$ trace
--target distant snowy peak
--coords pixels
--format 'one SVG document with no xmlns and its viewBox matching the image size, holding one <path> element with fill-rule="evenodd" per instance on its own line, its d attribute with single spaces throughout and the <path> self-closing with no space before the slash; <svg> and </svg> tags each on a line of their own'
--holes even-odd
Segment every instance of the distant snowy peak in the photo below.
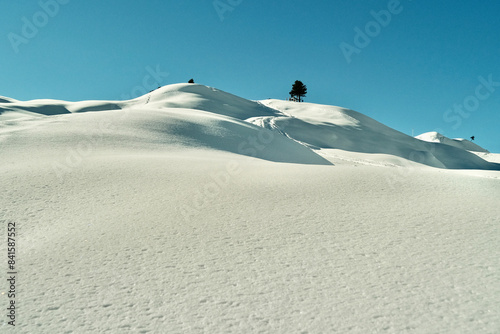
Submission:
<svg viewBox="0 0 500 334">
<path fill-rule="evenodd" d="M 437 132 L 427 132 L 415 137 L 416 138 L 427 142 L 440 143 L 459 148 L 465 150 L 475 152 L 479 152 L 488 153 L 490 152 L 483 148 L 468 140 L 461 138 L 451 139 Z"/>
</svg>

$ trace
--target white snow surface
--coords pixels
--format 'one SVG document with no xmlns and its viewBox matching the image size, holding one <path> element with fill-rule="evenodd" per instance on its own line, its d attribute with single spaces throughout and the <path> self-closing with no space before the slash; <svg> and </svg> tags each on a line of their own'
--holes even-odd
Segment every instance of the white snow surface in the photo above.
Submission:
<svg viewBox="0 0 500 334">
<path fill-rule="evenodd" d="M 451 139 L 439 133 L 434 131 L 435 132 L 428 132 L 415 137 L 416 138 L 427 142 L 431 142 L 440 143 L 456 147 L 462 149 L 470 151 L 475 152 L 489 153 L 489 151 L 470 141 L 462 138 Z"/>
<path fill-rule="evenodd" d="M 2 96 L 0 96 L 0 103 L 7 103 L 18 102 L 17 100 L 10 98 Z"/>
<path fill-rule="evenodd" d="M 73 102 L 46 100 L 24 102 L 0 97 L 0 217 L 5 235 L 7 222 L 17 223 L 18 304 L 16 329 L 2 317 L 2 332 L 33 333 L 495 333 L 500 332 L 500 172 L 498 154 L 469 151 L 471 147 L 424 141 L 407 136 L 355 111 L 338 107 L 274 100 L 250 101 L 204 85 L 181 84 L 166 86 L 134 100 Z M 0 282 L 0 307 L 7 308 L 7 280 Z M 7 254 L 6 242 L 0 242 L 0 254 Z"/>
</svg>

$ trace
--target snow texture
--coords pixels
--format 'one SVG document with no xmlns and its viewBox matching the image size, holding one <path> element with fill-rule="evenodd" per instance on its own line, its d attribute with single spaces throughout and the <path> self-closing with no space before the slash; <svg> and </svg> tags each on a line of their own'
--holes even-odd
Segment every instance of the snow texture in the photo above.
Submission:
<svg viewBox="0 0 500 334">
<path fill-rule="evenodd" d="M 444 333 L 496 333 L 500 331 L 500 172 L 498 154 L 473 152 L 468 143 L 409 137 L 355 111 L 337 107 L 274 100 L 250 101 L 206 86 L 179 84 L 166 86 L 134 100 L 73 102 L 44 100 L 22 102 L 6 98 L 0 99 L 0 222 L 15 221 L 18 227 L 19 305 L 16 329 L 8 325 L 5 315 L 2 319 L 2 333 Z M 0 282 L 0 307 L 6 307 L 7 280 Z M 6 254 L 6 243 L 1 242 L 0 254 Z"/>
</svg>

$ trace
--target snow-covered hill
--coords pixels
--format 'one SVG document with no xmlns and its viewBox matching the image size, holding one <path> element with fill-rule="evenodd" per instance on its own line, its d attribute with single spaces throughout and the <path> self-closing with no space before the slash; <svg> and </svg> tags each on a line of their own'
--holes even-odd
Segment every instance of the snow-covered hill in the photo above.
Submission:
<svg viewBox="0 0 500 334">
<path fill-rule="evenodd" d="M 0 119 L 12 120 L 21 116 L 29 117 L 61 115 L 55 119 L 71 123 L 79 119 L 81 133 L 85 125 L 102 118 L 113 117 L 113 125 L 120 129 L 119 135 L 131 139 L 139 133 L 144 137 L 153 137 L 155 143 L 161 143 L 164 148 L 171 144 L 207 148 L 252 156 L 272 161 L 290 162 L 311 164 L 328 164 L 329 152 L 333 150 L 371 154 L 381 154 L 390 156 L 388 160 L 393 161 L 395 157 L 438 168 L 500 170 L 500 165 L 486 161 L 469 152 L 471 148 L 482 149 L 469 142 L 446 140 L 442 137 L 423 136 L 418 139 L 429 139 L 424 142 L 401 133 L 355 111 L 337 107 L 307 103 L 299 103 L 275 100 L 250 101 L 210 87 L 196 84 L 176 84 L 163 87 L 136 99 L 128 101 L 95 101 L 69 102 L 49 100 L 39 100 L 24 102 L 9 100 L 0 104 Z M 44 119 L 39 122 L 46 127 L 53 127 L 51 141 L 62 139 L 64 143 L 71 143 L 66 138 L 73 135 L 65 124 Z M 89 112 L 106 111 L 106 115 L 89 115 L 65 118 L 64 114 Z M 59 130 L 67 134 L 58 136 Z M 111 141 L 103 141 L 104 146 Z M 36 121 L 32 119 L 31 124 L 35 125 Z"/>
<path fill-rule="evenodd" d="M 467 150 L 467 151 L 476 152 L 489 153 L 489 151 L 470 141 L 462 138 L 451 139 L 437 132 L 428 132 L 415 137 L 416 138 L 428 142 L 440 143 L 456 147 L 460 149 Z"/>
<path fill-rule="evenodd" d="M 386 333 L 495 333 L 500 331 L 500 246 L 500 164 L 484 161 L 477 154 L 492 160 L 490 154 L 409 137 L 362 114 L 338 107 L 273 100 L 251 101 L 202 85 L 177 84 L 164 87 L 131 101 L 90 101 L 74 102 L 43 100 L 21 102 L 7 98 L 0 99 L 0 221 L 2 225 L 0 254 L 7 255 L 7 222 L 16 223 L 18 286 L 16 328 L 7 324 L 8 317 L 2 316 L 2 333 Z M 0 306 L 7 309 L 9 285 L 4 275 L 0 281 Z"/>
</svg>

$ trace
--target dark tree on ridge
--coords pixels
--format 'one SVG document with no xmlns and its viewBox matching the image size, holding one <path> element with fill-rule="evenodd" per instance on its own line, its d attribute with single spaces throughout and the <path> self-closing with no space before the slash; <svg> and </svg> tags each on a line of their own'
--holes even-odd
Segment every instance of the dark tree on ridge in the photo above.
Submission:
<svg viewBox="0 0 500 334">
<path fill-rule="evenodd" d="M 298 80 L 293 84 L 292 89 L 289 94 L 293 97 L 296 97 L 298 100 L 298 102 L 302 102 L 302 101 L 301 97 L 305 97 L 307 93 L 307 87 L 300 81 Z"/>
</svg>

